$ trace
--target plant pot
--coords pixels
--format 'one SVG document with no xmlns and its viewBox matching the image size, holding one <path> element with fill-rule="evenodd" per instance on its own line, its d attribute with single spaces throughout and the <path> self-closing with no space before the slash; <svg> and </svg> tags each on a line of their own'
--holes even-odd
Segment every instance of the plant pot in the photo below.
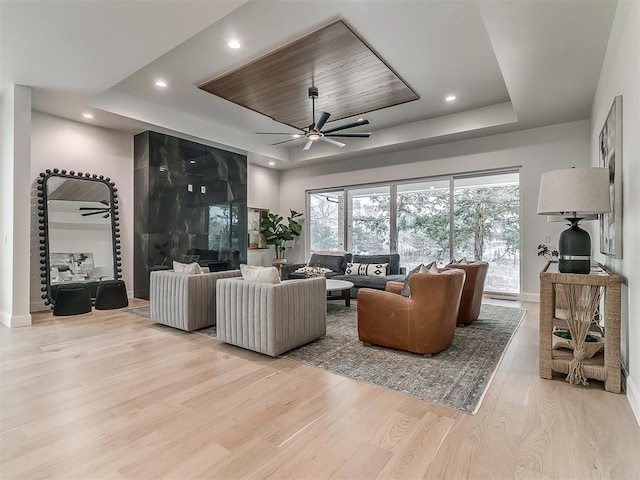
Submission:
<svg viewBox="0 0 640 480">
<path fill-rule="evenodd" d="M 594 356 L 597 352 L 604 348 L 604 338 L 592 334 L 588 334 L 599 340 L 595 342 L 584 342 L 585 352 L 585 358 L 590 358 Z M 575 344 L 574 340 L 570 339 L 566 339 L 558 336 L 552 333 L 552 349 L 565 348 L 572 350 L 575 348 Z"/>
</svg>

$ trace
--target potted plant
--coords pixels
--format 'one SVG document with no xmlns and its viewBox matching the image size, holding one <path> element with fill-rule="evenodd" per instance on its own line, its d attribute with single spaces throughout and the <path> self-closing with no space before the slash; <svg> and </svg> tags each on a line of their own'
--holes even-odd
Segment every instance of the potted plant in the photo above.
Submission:
<svg viewBox="0 0 640 480">
<path fill-rule="evenodd" d="M 260 223 L 261 232 L 264 236 L 268 245 L 274 245 L 277 259 L 284 260 L 284 255 L 286 248 L 286 242 L 293 240 L 302 234 L 302 225 L 297 221 L 303 214 L 290 209 L 290 214 L 286 219 L 278 214 L 269 213 L 266 218 L 263 218 Z"/>
</svg>

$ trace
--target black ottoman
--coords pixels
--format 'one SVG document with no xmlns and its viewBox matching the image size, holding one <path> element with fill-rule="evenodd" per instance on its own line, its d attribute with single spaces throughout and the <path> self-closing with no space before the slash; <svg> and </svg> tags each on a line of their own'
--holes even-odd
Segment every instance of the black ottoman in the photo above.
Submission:
<svg viewBox="0 0 640 480">
<path fill-rule="evenodd" d="M 105 280 L 98 283 L 95 301 L 95 309 L 100 310 L 117 309 L 127 307 L 128 305 L 128 301 L 125 283 L 123 280 Z"/>
<path fill-rule="evenodd" d="M 78 284 L 70 284 L 68 285 L 59 285 L 57 289 L 53 311 L 53 315 L 60 316 L 65 316 L 82 314 L 91 312 L 92 306 L 90 292 L 86 285 Z"/>
</svg>

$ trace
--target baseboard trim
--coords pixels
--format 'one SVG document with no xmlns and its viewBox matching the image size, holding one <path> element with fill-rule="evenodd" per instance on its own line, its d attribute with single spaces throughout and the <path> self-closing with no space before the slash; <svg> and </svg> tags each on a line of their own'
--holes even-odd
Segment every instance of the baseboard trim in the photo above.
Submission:
<svg viewBox="0 0 640 480">
<path fill-rule="evenodd" d="M 636 386 L 632 379 L 630 378 L 625 369 L 623 369 L 623 373 L 626 381 L 622 383 L 626 385 L 625 391 L 632 410 L 635 416 L 637 422 L 640 427 L 640 390 Z"/>
<path fill-rule="evenodd" d="M 540 296 L 539 294 L 523 292 L 519 294 L 519 300 L 524 301 L 538 303 L 540 302 Z"/>
<path fill-rule="evenodd" d="M 6 312 L 0 312 L 0 322 L 10 328 L 14 328 L 18 327 L 29 326 L 32 324 L 32 319 L 30 314 L 12 316 Z"/>
</svg>

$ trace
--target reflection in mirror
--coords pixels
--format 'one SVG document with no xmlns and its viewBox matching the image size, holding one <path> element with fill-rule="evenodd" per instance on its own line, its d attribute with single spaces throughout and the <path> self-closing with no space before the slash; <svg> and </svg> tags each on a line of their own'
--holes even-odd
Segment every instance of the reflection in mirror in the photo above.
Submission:
<svg viewBox="0 0 640 480">
<path fill-rule="evenodd" d="M 247 209 L 248 225 L 248 249 L 264 249 L 268 248 L 264 234 L 261 233 L 261 221 L 268 216 L 269 211 L 268 209 L 254 208 L 250 207 Z"/>
<path fill-rule="evenodd" d="M 41 254 L 44 258 L 42 271 L 43 275 L 43 298 L 47 298 L 49 303 L 55 303 L 57 288 L 61 285 L 77 283 L 87 285 L 94 299 L 99 280 L 118 279 L 120 270 L 117 212 L 113 183 L 103 179 L 83 177 L 58 173 L 54 169 L 54 173 L 41 174 L 42 195 L 39 194 L 43 219 L 41 223 Z"/>
</svg>

